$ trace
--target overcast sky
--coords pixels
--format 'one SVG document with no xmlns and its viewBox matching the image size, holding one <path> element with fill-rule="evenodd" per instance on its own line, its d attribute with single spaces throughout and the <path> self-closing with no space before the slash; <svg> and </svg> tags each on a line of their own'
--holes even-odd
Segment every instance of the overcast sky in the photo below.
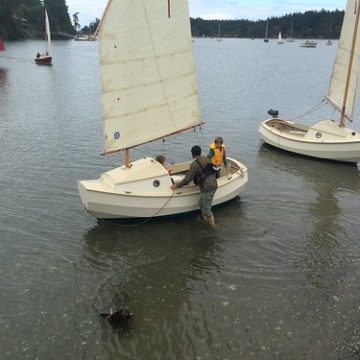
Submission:
<svg viewBox="0 0 360 360">
<path fill-rule="evenodd" d="M 334 9 L 344 10 L 346 2 L 346 0 L 249 0 L 189 0 L 190 12 L 190 17 L 200 17 L 204 19 L 247 19 L 252 20 L 265 19 L 272 16 L 280 16 L 288 13 L 299 12 L 303 12 L 307 10 L 319 10 L 323 8 L 327 10 L 336 10 Z M 97 18 L 101 18 L 107 0 L 65 0 L 68 6 L 71 19 L 74 13 L 79 12 L 79 21 L 82 27 L 88 24 Z"/>
</svg>

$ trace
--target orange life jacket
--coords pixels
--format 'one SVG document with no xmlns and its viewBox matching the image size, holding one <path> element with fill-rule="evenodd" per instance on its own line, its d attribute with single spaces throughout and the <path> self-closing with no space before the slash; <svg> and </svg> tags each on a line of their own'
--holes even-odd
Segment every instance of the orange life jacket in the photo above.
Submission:
<svg viewBox="0 0 360 360">
<path fill-rule="evenodd" d="M 210 150 L 211 148 L 214 152 L 214 156 L 210 159 L 214 166 L 219 167 L 222 165 L 224 156 L 225 146 L 223 145 L 222 144 L 221 149 L 218 149 L 215 144 L 216 143 L 212 143 L 210 146 Z"/>
</svg>

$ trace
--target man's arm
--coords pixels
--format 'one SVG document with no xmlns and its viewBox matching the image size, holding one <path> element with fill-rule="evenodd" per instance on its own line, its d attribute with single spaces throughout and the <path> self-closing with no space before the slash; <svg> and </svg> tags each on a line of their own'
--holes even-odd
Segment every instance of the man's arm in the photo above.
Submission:
<svg viewBox="0 0 360 360">
<path fill-rule="evenodd" d="M 171 186 L 171 187 L 174 191 L 176 188 L 180 188 L 190 183 L 198 173 L 198 166 L 199 166 L 195 160 L 194 162 L 192 162 L 189 169 L 186 173 L 183 179 L 179 182 L 178 182 Z"/>
</svg>

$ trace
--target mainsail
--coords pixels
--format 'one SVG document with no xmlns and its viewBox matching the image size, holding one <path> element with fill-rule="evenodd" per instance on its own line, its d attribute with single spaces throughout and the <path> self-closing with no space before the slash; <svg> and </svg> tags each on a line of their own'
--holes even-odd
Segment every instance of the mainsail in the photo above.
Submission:
<svg viewBox="0 0 360 360">
<path fill-rule="evenodd" d="M 99 43 L 105 144 L 105 153 L 133 147 L 176 133 L 192 128 L 201 124 L 193 56 L 189 13 L 187 0 L 166 1 L 160 0 L 110 0 L 99 27 Z"/>
<path fill-rule="evenodd" d="M 360 36 L 358 33 L 358 14 L 360 10 L 360 0 L 348 0 L 347 4 L 340 38 L 329 88 L 326 98 L 335 108 L 341 112 L 344 111 L 344 116 L 350 119 L 352 119 L 354 105 L 360 67 Z"/>
<path fill-rule="evenodd" d="M 50 53 L 51 41 L 51 37 L 50 26 L 47 12 L 45 7 L 45 32 L 46 48 L 46 52 L 49 53 Z"/>
</svg>

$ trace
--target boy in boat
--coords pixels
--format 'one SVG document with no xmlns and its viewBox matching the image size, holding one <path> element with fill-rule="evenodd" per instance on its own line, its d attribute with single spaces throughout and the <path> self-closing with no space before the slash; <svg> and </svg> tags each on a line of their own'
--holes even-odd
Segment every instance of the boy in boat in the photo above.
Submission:
<svg viewBox="0 0 360 360">
<path fill-rule="evenodd" d="M 198 145 L 191 148 L 191 153 L 194 160 L 191 164 L 189 169 L 182 180 L 171 185 L 171 189 L 175 190 L 188 184 L 192 181 L 200 187 L 200 195 L 199 204 L 203 219 L 212 227 L 215 228 L 215 220 L 212 211 L 211 212 L 212 203 L 217 187 L 218 187 L 215 175 L 211 161 L 207 157 L 201 156 L 201 149 Z"/>
<path fill-rule="evenodd" d="M 172 168 L 168 166 L 165 165 L 165 163 L 166 157 L 163 155 L 157 155 L 155 159 L 166 168 L 169 174 L 173 173 L 172 172 Z"/>
<path fill-rule="evenodd" d="M 222 164 L 224 164 L 227 170 L 228 170 L 228 165 L 226 157 L 225 145 L 223 143 L 223 138 L 219 136 L 218 136 L 214 139 L 214 143 L 211 144 L 209 152 L 207 156 L 211 161 L 216 174 L 216 178 L 219 178 Z"/>
</svg>

